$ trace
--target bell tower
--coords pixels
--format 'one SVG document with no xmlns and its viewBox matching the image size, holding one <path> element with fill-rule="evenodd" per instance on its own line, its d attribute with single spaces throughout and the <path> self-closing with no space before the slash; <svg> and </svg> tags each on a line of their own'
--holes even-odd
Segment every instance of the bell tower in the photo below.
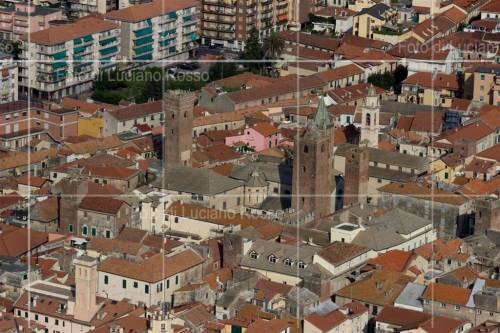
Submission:
<svg viewBox="0 0 500 333">
<path fill-rule="evenodd" d="M 361 111 L 362 115 L 361 120 L 361 131 L 360 144 L 365 144 L 369 147 L 378 147 L 379 118 L 380 110 L 380 103 L 374 87 L 370 85 L 367 96 L 365 97 L 363 102 Z"/>
<path fill-rule="evenodd" d="M 74 318 L 81 321 L 88 322 L 92 319 L 97 312 L 99 308 L 96 297 L 98 276 L 97 269 L 97 260 L 91 257 L 83 256 L 74 260 L 75 272 L 75 278 L 76 292 L 75 299 Z"/>
<path fill-rule="evenodd" d="M 167 167 L 174 165 L 181 165 L 190 166 L 191 151 L 193 140 L 192 136 L 193 126 L 193 112 L 195 96 L 192 92 L 177 90 L 173 91 L 167 91 L 164 95 L 163 102 L 164 110 L 165 132 L 163 158 Z"/>
<path fill-rule="evenodd" d="M 292 188 L 292 206 L 295 211 L 301 211 L 314 213 L 314 218 L 318 218 L 324 216 L 333 212 L 332 197 L 332 172 L 333 142 L 332 138 L 333 124 L 332 120 L 326 109 L 324 98 L 322 96 L 313 119 L 309 120 L 304 134 L 295 136 Z"/>
</svg>

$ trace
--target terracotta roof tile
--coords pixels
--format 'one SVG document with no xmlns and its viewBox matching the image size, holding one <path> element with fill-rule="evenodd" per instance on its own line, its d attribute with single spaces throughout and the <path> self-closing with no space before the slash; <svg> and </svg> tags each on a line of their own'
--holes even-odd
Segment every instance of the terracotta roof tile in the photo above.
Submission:
<svg viewBox="0 0 500 333">
<path fill-rule="evenodd" d="M 323 315 L 315 313 L 309 315 L 304 319 L 323 332 L 329 332 L 333 329 L 338 326 L 346 320 L 347 320 L 347 316 L 339 310 L 335 310 Z"/>
<path fill-rule="evenodd" d="M 112 198 L 107 198 L 104 200 L 100 197 L 91 196 L 87 196 L 80 202 L 79 209 L 99 212 L 107 214 L 116 214 L 123 205 L 126 204 L 124 201 Z"/>
<path fill-rule="evenodd" d="M 393 326 L 401 327 L 405 327 L 406 329 L 415 328 L 421 324 L 425 322 L 432 317 L 430 314 L 418 311 L 391 306 L 385 306 L 380 312 L 376 318 L 376 321 Z"/>
<path fill-rule="evenodd" d="M 86 17 L 74 22 L 51 27 L 47 29 L 37 31 L 30 34 L 30 42 L 45 45 L 55 45 L 74 39 L 82 37 L 87 35 L 99 33 L 118 28 L 118 25 L 110 21 L 105 21 L 104 19 L 91 16 Z M 28 39 L 26 35 L 21 38 L 28 41 Z"/>
<path fill-rule="evenodd" d="M 421 86 L 425 88 L 436 90 L 444 89 L 451 90 L 455 91 L 459 89 L 458 79 L 457 79 L 456 75 L 450 74 L 437 73 L 434 77 L 434 74 L 430 72 L 418 72 L 412 75 L 411 75 L 404 80 L 402 84 L 416 85 Z"/>
<path fill-rule="evenodd" d="M 385 306 L 392 304 L 402 291 L 408 282 L 413 282 L 412 278 L 399 272 L 387 271 L 385 270 L 381 271 L 375 270 L 370 277 L 355 282 L 339 290 L 336 294 L 345 298 L 355 300 L 363 303 L 367 303 Z"/>
<path fill-rule="evenodd" d="M 192 250 L 189 249 L 169 257 L 159 254 L 153 256 L 141 262 L 133 262 L 122 259 L 114 258 L 108 258 L 99 264 L 99 271 L 109 273 L 134 279 L 141 281 L 154 283 L 167 278 L 196 266 L 201 265 L 204 260 Z"/>
<path fill-rule="evenodd" d="M 410 252 L 399 250 L 392 250 L 382 254 L 375 258 L 369 260 L 367 264 L 380 267 L 385 270 L 389 270 L 399 272 L 404 272 L 408 267 L 414 257 L 414 255 Z"/>
</svg>

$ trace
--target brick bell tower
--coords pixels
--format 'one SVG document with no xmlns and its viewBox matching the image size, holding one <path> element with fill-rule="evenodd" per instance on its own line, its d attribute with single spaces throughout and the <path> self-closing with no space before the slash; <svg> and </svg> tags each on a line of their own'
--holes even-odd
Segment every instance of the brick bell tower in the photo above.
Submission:
<svg viewBox="0 0 500 333">
<path fill-rule="evenodd" d="M 366 203 L 367 199 L 368 185 L 369 178 L 368 174 L 369 164 L 369 152 L 368 148 L 364 146 L 356 147 L 349 150 L 346 157 L 345 168 L 344 195 L 344 207 L 357 203 Z"/>
<path fill-rule="evenodd" d="M 313 212 L 315 219 L 324 216 L 333 212 L 334 208 L 332 202 L 333 182 L 332 178 L 333 138 L 333 123 L 329 114 L 326 109 L 324 98 L 322 97 L 313 118 L 309 121 L 305 131 L 302 135 L 297 135 L 294 144 L 294 154 L 292 188 L 292 206 L 295 211 Z"/>
<path fill-rule="evenodd" d="M 190 166 L 191 149 L 193 142 L 192 134 L 193 122 L 193 112 L 195 96 L 192 92 L 178 90 L 173 91 L 167 91 L 164 95 L 163 101 L 165 128 L 165 132 L 163 154 L 163 158 L 165 162 L 165 166 L 179 165 Z"/>
</svg>

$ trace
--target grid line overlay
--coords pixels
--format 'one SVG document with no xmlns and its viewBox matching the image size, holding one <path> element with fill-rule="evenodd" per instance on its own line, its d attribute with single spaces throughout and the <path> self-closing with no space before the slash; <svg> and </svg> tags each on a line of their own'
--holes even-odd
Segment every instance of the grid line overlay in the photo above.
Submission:
<svg viewBox="0 0 500 333">
<path fill-rule="evenodd" d="M 116 60 L 116 63 L 137 63 L 141 65 L 156 64 L 161 64 L 162 77 L 166 77 L 166 69 L 169 65 L 173 65 L 186 62 L 198 62 L 198 60 L 186 59 L 188 60 L 175 60 L 161 59 L 163 60 L 138 61 Z M 275 60 L 271 59 L 267 60 L 258 59 L 254 60 L 232 59 L 222 59 L 218 60 L 204 60 L 204 62 L 211 63 L 283 63 L 283 60 Z M 28 190 L 27 197 L 28 201 L 27 210 L 28 217 L 27 224 L 31 232 L 31 202 L 42 196 L 33 194 Z M 295 63 L 298 69 L 300 63 L 324 63 L 324 61 L 318 60 L 300 60 L 300 50 L 297 46 L 296 59 L 292 61 L 285 61 L 291 63 Z M 28 110 L 31 110 L 32 102 L 31 97 L 31 66 L 27 66 L 28 84 L 28 93 L 27 98 Z M 431 181 L 431 194 L 433 198 L 443 197 L 447 197 L 450 195 L 438 194 L 434 192 L 437 185 L 437 181 L 435 177 L 430 177 Z M 301 101 L 300 90 L 300 78 L 297 74 L 296 85 L 297 92 L 296 103 L 297 110 L 302 105 Z M 392 61 L 375 59 L 368 60 L 355 60 L 354 62 L 361 63 L 379 62 L 390 63 L 399 63 L 399 60 Z M 296 231 L 295 235 L 298 241 L 301 239 L 300 217 L 297 213 L 296 227 Z M 426 63 L 439 63 L 448 62 L 448 60 L 413 60 L 411 61 Z M 464 63 L 476 63 L 480 62 L 485 64 L 493 62 L 492 60 L 460 60 Z M 31 160 L 31 150 L 28 148 L 27 161 L 27 169 L 30 174 L 32 165 Z M 289 195 L 292 200 L 299 200 L 299 196 L 323 196 L 321 195 L 302 194 L 298 187 L 298 196 Z M 436 109 L 433 103 L 431 106 L 432 119 L 431 124 L 432 132 L 434 132 L 434 118 Z M 31 302 L 28 302 L 28 328 L 31 328 Z M 28 257 L 31 259 L 32 255 L 30 248 L 31 240 L 31 233 L 28 231 Z M 89 196 L 101 198 L 113 197 L 113 195 L 86 194 L 82 196 Z M 30 284 L 35 281 L 31 281 L 31 260 L 28 259 L 28 276 Z M 169 238 L 166 232 L 162 232 L 162 241 L 163 247 Z M 354 63 L 349 60 L 339 60 L 334 62 L 340 65 Z M 40 60 L 33 59 L 19 60 L 19 62 L 34 63 L 40 62 Z M 31 22 L 30 18 L 31 14 L 28 10 L 28 31 L 31 31 L 30 26 Z M 78 62 L 89 63 L 99 63 L 99 60 L 87 60 Z M 163 302 L 169 302 L 166 298 L 166 291 L 163 287 Z M 297 31 L 296 36 L 298 45 L 300 45 L 300 31 Z M 300 256 L 300 249 L 299 242 L 297 242 L 297 260 Z M 435 93 L 435 81 L 434 78 L 431 83 L 434 96 Z M 418 197 L 427 198 L 427 195 L 412 194 L 412 197 Z M 31 112 L 28 112 L 28 125 L 32 122 Z M 162 274 L 164 277 L 165 267 L 165 262 L 163 259 L 162 264 Z M 166 91 L 165 80 L 162 80 L 162 90 Z M 135 195 L 129 194 L 122 194 L 123 197 L 135 197 Z M 483 195 L 470 194 L 469 197 L 483 197 Z M 434 210 L 435 202 L 431 199 L 431 210 Z M 431 6 L 431 17 L 434 17 L 434 6 Z M 162 98 L 163 110 L 166 109 L 165 99 Z M 28 137 L 31 137 L 31 126 L 28 126 Z M 296 1 L 296 11 L 299 12 L 299 1 Z M 165 126 L 162 126 L 162 136 L 165 137 Z M 297 293 L 297 303 L 300 304 L 300 293 Z M 162 145 L 162 157 L 165 162 L 164 149 Z M 431 214 L 431 220 L 433 226 L 434 224 L 434 214 Z M 28 43 L 31 47 L 31 43 L 30 34 L 28 34 Z M 29 300 L 31 296 L 30 287 L 27 291 Z M 431 54 L 433 58 L 435 54 L 435 50 L 431 48 Z M 435 302 L 433 302 L 432 316 L 434 319 L 434 310 Z M 165 188 L 165 177 L 162 177 L 163 188 Z M 30 188 L 31 182 L 31 177 L 28 177 L 28 185 Z M 299 269 L 297 265 L 296 271 L 297 277 L 299 277 Z M 434 141 L 431 139 L 431 147 L 434 148 Z M 382 196 L 382 194 L 373 194 L 369 196 Z M 234 197 L 231 195 L 224 194 L 220 196 Z M 78 197 L 78 195 L 70 195 L 69 197 L 73 198 Z M 9 197 L 9 194 L 2 194 L 3 197 Z M 299 307 L 297 307 L 297 318 L 299 315 Z M 286 197 L 287 195 L 280 194 L 279 197 Z M 299 128 L 299 122 L 297 118 L 296 124 Z M 66 62 L 75 62 L 75 60 L 69 60 Z M 299 135 L 297 142 L 301 139 Z M 453 64 L 455 61 L 449 60 Z M 162 314 L 166 315 L 165 310 Z M 298 155 L 293 158 L 299 158 Z M 169 221 L 169 225 L 173 222 Z"/>
</svg>

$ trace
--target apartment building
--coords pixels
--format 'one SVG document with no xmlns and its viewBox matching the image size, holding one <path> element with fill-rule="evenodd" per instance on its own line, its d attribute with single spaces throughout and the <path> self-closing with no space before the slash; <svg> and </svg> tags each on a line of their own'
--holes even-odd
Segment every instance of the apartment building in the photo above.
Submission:
<svg viewBox="0 0 500 333">
<path fill-rule="evenodd" d="M 15 63 L 13 59 L 10 55 L 8 56 L 0 56 L 0 103 L 4 103 L 16 101 L 18 98 L 18 66 L 16 62 Z"/>
<path fill-rule="evenodd" d="M 4 148 L 14 150 L 24 146 L 29 143 L 32 139 L 43 137 L 43 135 L 48 135 L 55 140 L 62 140 L 70 136 L 77 136 L 78 111 L 71 109 L 57 108 L 47 104 L 43 104 L 33 101 L 29 104 L 25 101 L 8 102 L 0 105 L 0 146 Z"/>
<path fill-rule="evenodd" d="M 7 40 L 18 40 L 22 34 L 23 35 L 49 28 L 51 21 L 60 20 L 62 19 L 62 10 L 59 8 L 52 8 L 44 6 L 37 6 L 29 3 L 17 2 L 12 6 L 0 8 L 0 38 Z"/>
<path fill-rule="evenodd" d="M 493 66 L 482 66 L 476 69 L 474 75 L 473 100 L 482 102 L 493 105 L 500 106 L 500 66 L 491 65 Z"/>
<path fill-rule="evenodd" d="M 65 10 L 65 14 L 68 18 L 75 19 L 81 18 L 91 14 L 106 14 L 106 12 L 117 9 L 117 0 L 65 0 L 62 2 L 62 6 Z"/>
<path fill-rule="evenodd" d="M 282 31 L 286 29 L 289 19 L 289 6 L 287 0 L 202 0 L 202 23 L 201 32 L 203 45 L 217 46 L 232 49 L 238 51 L 244 51 L 249 31 L 254 27 L 259 31 L 261 38 L 264 38 L 274 31 Z"/>
<path fill-rule="evenodd" d="M 115 66 L 115 60 L 119 52 L 120 44 L 120 30 L 118 24 L 96 17 L 89 16 L 74 22 L 31 33 L 29 37 L 23 36 L 24 41 L 21 56 L 21 60 L 37 60 L 21 62 L 19 77 L 20 93 L 37 98 L 52 100 L 58 100 L 68 95 L 77 94 L 87 91 L 92 88 L 92 82 L 100 71 L 111 69 Z"/>
<path fill-rule="evenodd" d="M 193 0 L 172 0 L 155 0 L 154 2 L 141 4 L 108 13 L 105 17 L 121 26 L 121 54 L 123 58 L 132 61 L 142 61 L 168 59 L 176 60 L 188 58 L 197 45 L 199 21 L 197 11 L 197 2 Z"/>
</svg>

